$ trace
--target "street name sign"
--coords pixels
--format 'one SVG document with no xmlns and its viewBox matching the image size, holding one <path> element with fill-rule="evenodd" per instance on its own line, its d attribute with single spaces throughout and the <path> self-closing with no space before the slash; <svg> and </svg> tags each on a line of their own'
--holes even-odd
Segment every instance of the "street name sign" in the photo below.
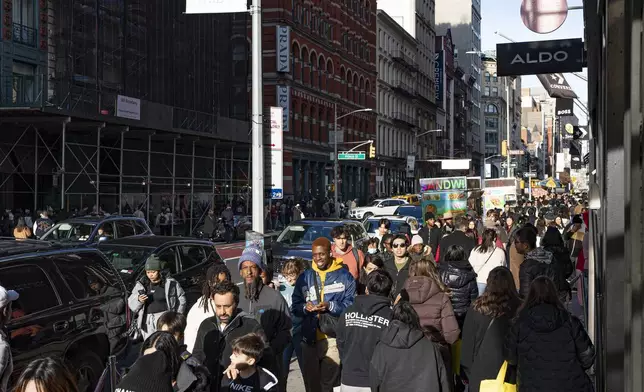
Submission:
<svg viewBox="0 0 644 392">
<path fill-rule="evenodd" d="M 522 150 L 509 150 L 508 153 L 510 155 L 523 155 L 526 153 Z"/>
<path fill-rule="evenodd" d="M 365 160 L 366 156 L 365 152 L 356 151 L 358 152 L 339 152 L 338 155 L 338 160 Z"/>
</svg>

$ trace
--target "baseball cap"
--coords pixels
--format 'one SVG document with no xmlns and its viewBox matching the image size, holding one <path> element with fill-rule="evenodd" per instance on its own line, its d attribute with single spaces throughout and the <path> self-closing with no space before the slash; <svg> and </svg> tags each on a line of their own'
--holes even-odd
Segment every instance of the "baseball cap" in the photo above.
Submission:
<svg viewBox="0 0 644 392">
<path fill-rule="evenodd" d="M 13 290 L 8 290 L 2 286 L 0 286 L 0 309 L 3 309 L 7 306 L 12 302 L 17 300 L 19 297 L 19 293 Z"/>
</svg>

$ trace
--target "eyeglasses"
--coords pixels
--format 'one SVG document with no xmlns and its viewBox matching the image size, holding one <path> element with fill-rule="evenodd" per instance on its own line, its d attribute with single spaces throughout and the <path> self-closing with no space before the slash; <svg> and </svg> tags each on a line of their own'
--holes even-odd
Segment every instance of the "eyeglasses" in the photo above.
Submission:
<svg viewBox="0 0 644 392">
<path fill-rule="evenodd" d="M 406 247 L 406 243 L 394 243 L 393 245 L 392 243 L 392 248 L 402 248 Z"/>
</svg>

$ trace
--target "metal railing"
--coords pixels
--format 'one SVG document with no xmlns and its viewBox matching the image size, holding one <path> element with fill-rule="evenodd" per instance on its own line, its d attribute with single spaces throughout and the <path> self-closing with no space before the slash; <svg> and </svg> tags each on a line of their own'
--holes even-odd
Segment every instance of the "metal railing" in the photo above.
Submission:
<svg viewBox="0 0 644 392">
<path fill-rule="evenodd" d="M 36 47 L 37 43 L 37 29 L 30 27 L 17 23 L 13 23 L 13 29 L 12 34 L 13 42 L 25 45 L 27 46 Z"/>
<path fill-rule="evenodd" d="M 400 80 L 394 80 L 392 84 L 393 88 L 409 96 L 414 96 L 414 91 L 413 87 Z"/>
<path fill-rule="evenodd" d="M 418 68 L 418 64 L 417 64 L 415 59 L 411 57 L 406 54 L 401 50 L 398 50 L 393 52 L 392 57 L 393 60 L 398 62 L 412 70 L 417 70 Z"/>
<path fill-rule="evenodd" d="M 417 125 L 417 121 L 411 116 L 405 114 L 401 112 L 393 112 L 392 115 L 393 120 L 396 121 L 404 123 L 412 127 L 416 127 Z"/>
</svg>

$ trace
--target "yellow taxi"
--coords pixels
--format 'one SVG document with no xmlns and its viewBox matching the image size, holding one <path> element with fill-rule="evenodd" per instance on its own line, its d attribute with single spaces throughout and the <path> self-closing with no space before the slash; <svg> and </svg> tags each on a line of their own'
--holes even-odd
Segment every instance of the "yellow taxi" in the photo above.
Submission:
<svg viewBox="0 0 644 392">
<path fill-rule="evenodd" d="M 401 199 L 407 201 L 408 204 L 419 206 L 421 205 L 421 198 L 419 195 L 415 194 L 408 194 L 406 195 L 400 195 L 394 196 L 391 198 L 396 199 Z"/>
</svg>

